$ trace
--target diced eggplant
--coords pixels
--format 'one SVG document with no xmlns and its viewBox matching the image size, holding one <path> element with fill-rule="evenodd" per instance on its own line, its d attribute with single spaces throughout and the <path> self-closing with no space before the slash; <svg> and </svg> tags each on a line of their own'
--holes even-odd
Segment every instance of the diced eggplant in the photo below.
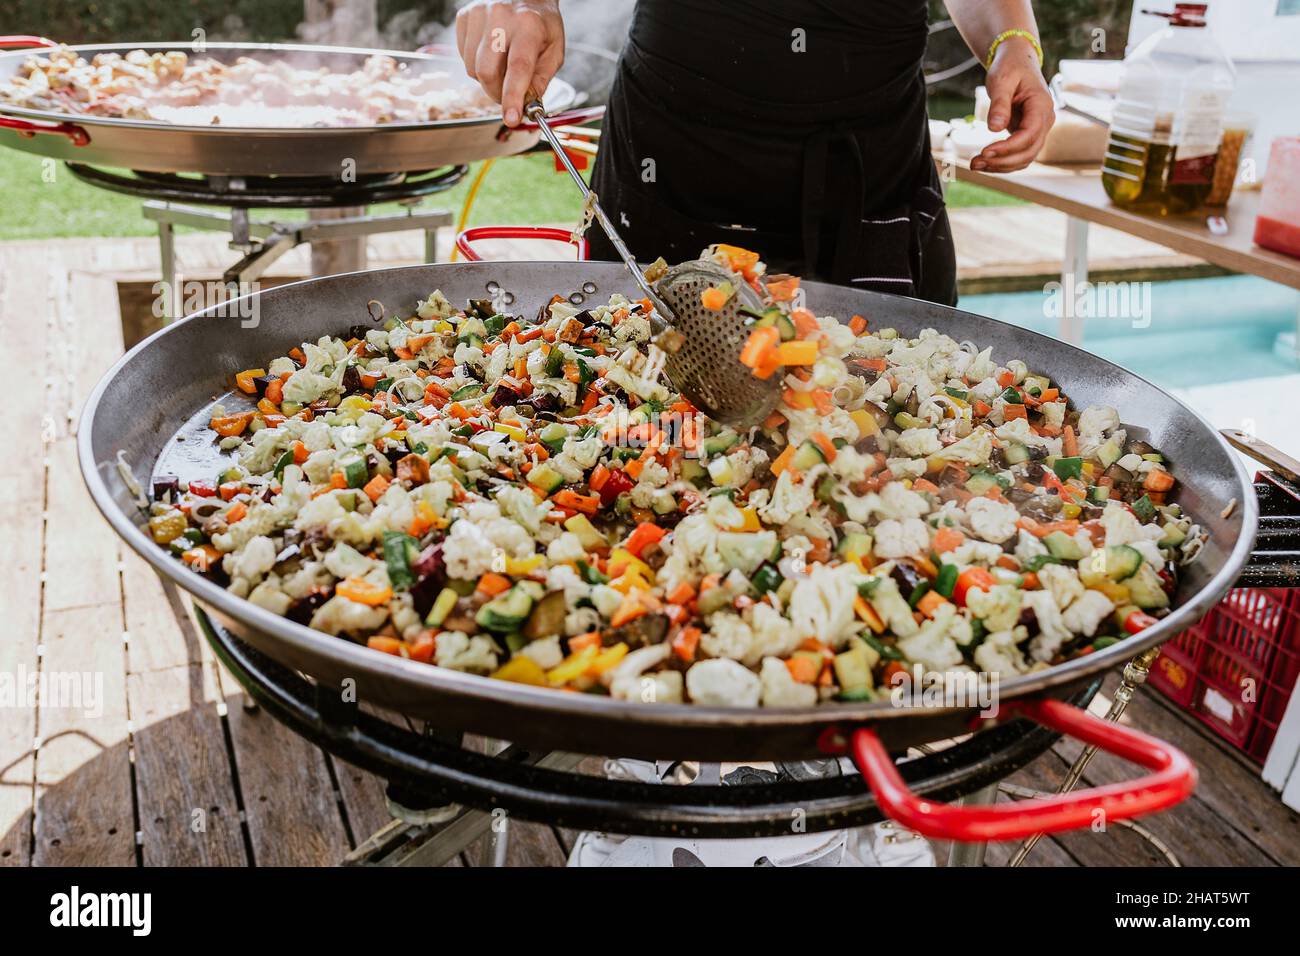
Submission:
<svg viewBox="0 0 1300 956">
<path fill-rule="evenodd" d="M 665 614 L 647 614 L 619 627 L 608 630 L 602 634 L 602 646 L 612 646 L 621 642 L 626 643 L 632 650 L 660 643 L 666 638 L 670 622 Z"/>
<path fill-rule="evenodd" d="M 348 330 L 348 338 L 360 339 L 364 340 L 369 331 L 376 327 L 362 324 L 351 324 Z"/>
<path fill-rule="evenodd" d="M 1148 443 L 1137 439 L 1129 440 L 1126 450 L 1127 453 L 1134 454 L 1141 456 L 1157 453 L 1156 449 Z"/>
<path fill-rule="evenodd" d="M 506 385 L 498 383 L 489 400 L 490 405 L 497 408 L 515 405 L 522 401 L 524 397 L 520 392 Z"/>
<path fill-rule="evenodd" d="M 177 501 L 179 497 L 179 478 L 174 475 L 164 475 L 154 477 L 152 483 L 152 496 L 154 501 Z"/>
<path fill-rule="evenodd" d="M 445 564 L 442 557 L 442 545 L 439 543 L 430 545 L 423 549 L 411 564 L 411 570 L 417 579 L 433 578 L 440 586 L 446 583 Z"/>
<path fill-rule="evenodd" d="M 1135 479 L 1134 474 L 1116 463 L 1107 468 L 1104 475 L 1118 485 L 1132 483 Z"/>
<path fill-rule="evenodd" d="M 333 589 L 315 588 L 304 597 L 292 604 L 285 615 L 288 619 L 303 625 L 308 625 L 315 611 L 327 601 L 333 595 Z"/>
<path fill-rule="evenodd" d="M 896 563 L 891 573 L 891 577 L 895 580 L 901 594 L 906 598 L 910 596 L 923 579 L 919 572 L 911 564 L 901 561 Z"/>
<path fill-rule="evenodd" d="M 354 364 L 349 364 L 345 369 L 341 383 L 345 393 L 350 393 L 362 391 L 362 383 L 358 367 Z"/>
<path fill-rule="evenodd" d="M 258 399 L 264 398 L 268 387 L 272 382 L 278 380 L 280 376 L 268 374 L 267 375 L 255 377 L 253 381 Z"/>
<path fill-rule="evenodd" d="M 531 407 L 536 413 L 552 413 L 560 409 L 560 400 L 558 396 L 552 393 L 539 393 L 516 405 Z"/>
<path fill-rule="evenodd" d="M 563 635 L 567 608 L 567 603 L 564 591 L 552 591 L 535 604 L 521 630 L 524 637 L 530 641 L 556 635 Z"/>
</svg>

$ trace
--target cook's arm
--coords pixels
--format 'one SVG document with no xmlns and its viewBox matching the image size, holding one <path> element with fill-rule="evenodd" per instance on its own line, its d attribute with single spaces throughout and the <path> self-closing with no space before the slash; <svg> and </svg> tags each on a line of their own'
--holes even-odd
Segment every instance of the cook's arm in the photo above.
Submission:
<svg viewBox="0 0 1300 956">
<path fill-rule="evenodd" d="M 1011 35 L 1000 43 L 987 73 L 986 84 L 991 102 L 987 124 L 994 132 L 1009 128 L 1012 135 L 1007 139 L 987 147 L 970 162 L 973 169 L 1007 173 L 1027 166 L 1039 152 L 1054 121 L 1054 106 L 1032 43 L 1022 35 Z M 1007 30 L 1025 30 L 1037 38 L 1038 30 L 1029 0 L 945 0 L 949 13 L 970 50 L 983 63 L 995 38 Z"/>
<path fill-rule="evenodd" d="M 521 121 L 525 95 L 531 87 L 540 96 L 563 63 L 565 46 L 564 28 L 557 0 L 473 0 L 458 12 L 456 24 L 458 50 L 470 77 L 478 80 L 487 94 L 502 104 L 504 124 L 513 127 Z"/>
</svg>

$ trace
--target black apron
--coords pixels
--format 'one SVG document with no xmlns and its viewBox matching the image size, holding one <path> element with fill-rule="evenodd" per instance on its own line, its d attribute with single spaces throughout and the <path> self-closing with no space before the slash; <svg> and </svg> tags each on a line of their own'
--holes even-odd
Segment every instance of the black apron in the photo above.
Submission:
<svg viewBox="0 0 1300 956">
<path fill-rule="evenodd" d="M 709 244 L 726 242 L 758 251 L 773 271 L 955 304 L 955 256 L 938 176 L 930 156 L 924 80 L 920 69 L 927 36 L 925 0 L 639 0 L 611 94 L 592 184 L 634 255 L 646 262 L 660 255 L 670 262 L 693 259 Z M 598 229 L 588 230 L 592 259 L 617 259 L 617 253 Z"/>
</svg>

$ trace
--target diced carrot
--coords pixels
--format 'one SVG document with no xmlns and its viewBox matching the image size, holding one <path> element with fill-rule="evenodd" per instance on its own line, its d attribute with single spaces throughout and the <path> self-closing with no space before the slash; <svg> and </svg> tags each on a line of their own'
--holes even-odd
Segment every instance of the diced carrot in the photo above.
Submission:
<svg viewBox="0 0 1300 956">
<path fill-rule="evenodd" d="M 671 646 L 674 653 L 681 661 L 688 662 L 693 661 L 702 633 L 699 627 L 684 627 L 672 640 Z"/>
<path fill-rule="evenodd" d="M 403 648 L 403 643 L 400 639 L 388 636 L 374 635 L 367 638 L 367 646 L 371 649 L 396 656 L 400 656 Z"/>
<path fill-rule="evenodd" d="M 430 475 L 430 464 L 427 458 L 419 454 L 411 453 L 398 460 L 395 467 L 396 476 L 398 480 L 407 480 L 417 485 L 428 483 Z"/>
<path fill-rule="evenodd" d="M 975 399 L 972 403 L 972 408 L 973 412 L 976 417 L 986 417 L 991 411 L 991 405 L 979 399 Z"/>
<path fill-rule="evenodd" d="M 422 663 L 430 663 L 434 658 L 436 651 L 436 632 L 427 629 L 419 632 L 415 638 L 407 643 L 407 656 L 412 660 Z"/>
<path fill-rule="evenodd" d="M 767 290 L 774 301 L 791 301 L 799 288 L 800 282 L 799 277 L 787 276 L 781 279 L 769 279 L 766 284 Z"/>
<path fill-rule="evenodd" d="M 247 505 L 242 501 L 238 501 L 225 513 L 225 521 L 229 524 L 234 524 L 246 517 L 248 512 Z"/>
<path fill-rule="evenodd" d="M 816 431 L 810 437 L 811 441 L 817 446 L 827 464 L 832 463 L 835 459 L 837 454 L 837 450 L 829 437 L 821 431 Z"/>
<path fill-rule="evenodd" d="M 770 352 L 780 344 L 780 333 L 774 326 L 753 329 L 740 355 L 740 362 L 752 369 L 757 369 Z"/>
<path fill-rule="evenodd" d="M 300 465 L 307 461 L 308 457 L 310 456 L 310 452 L 302 441 L 295 440 L 292 445 L 293 457 L 294 463 Z"/>
<path fill-rule="evenodd" d="M 997 382 L 1000 387 L 1005 388 L 1012 386 L 1014 382 L 1014 374 L 1008 370 L 1001 373 L 997 376 Z"/>
<path fill-rule="evenodd" d="M 683 581 L 675 588 L 666 594 L 665 598 L 669 604 L 685 605 L 696 597 L 696 589 L 687 581 Z"/>
<path fill-rule="evenodd" d="M 1053 403 L 1059 398 L 1059 390 L 1055 388 L 1049 388 L 1042 391 L 1038 397 L 1039 403 Z"/>
<path fill-rule="evenodd" d="M 591 475 L 588 483 L 591 490 L 599 492 L 609 480 L 611 473 L 609 469 L 603 463 L 596 466 Z"/>
<path fill-rule="evenodd" d="M 231 437 L 240 435 L 253 420 L 255 413 L 251 411 L 241 413 L 216 417 L 210 420 L 210 427 L 219 435 L 223 437 Z"/>
<path fill-rule="evenodd" d="M 256 394 L 256 389 L 255 378 L 265 376 L 266 372 L 263 368 L 245 370 L 236 374 L 235 379 L 237 387 L 242 391 L 249 394 Z"/>
<path fill-rule="evenodd" d="M 887 360 L 883 358 L 860 358 L 853 360 L 852 364 L 869 371 L 874 371 L 882 374 L 887 368 Z"/>
<path fill-rule="evenodd" d="M 770 469 L 774 475 L 778 476 L 789 467 L 796 450 L 794 444 L 790 444 L 771 462 Z"/>
<path fill-rule="evenodd" d="M 1015 419 L 1027 419 L 1028 415 L 1028 410 L 1026 406 L 1021 404 L 1009 404 L 1004 405 L 1003 414 L 1004 420 L 1009 421 Z"/>
<path fill-rule="evenodd" d="M 790 657 L 784 662 L 791 676 L 796 682 L 810 684 L 815 682 L 821 670 L 816 661 L 804 656 Z"/>
<path fill-rule="evenodd" d="M 1022 588 L 1026 590 L 1038 590 L 1041 586 L 1040 580 L 1037 573 L 1033 572 L 1028 572 L 1023 576 L 1022 583 Z"/>
<path fill-rule="evenodd" d="M 1148 491 L 1162 493 L 1171 490 L 1175 484 L 1175 480 L 1169 472 L 1162 469 L 1153 469 L 1147 473 L 1142 486 Z"/>
<path fill-rule="evenodd" d="M 306 362 L 306 358 L 301 348 L 295 347 L 288 352 L 288 357 L 292 359 L 300 366 L 305 366 Z"/>
<path fill-rule="evenodd" d="M 567 640 L 570 653 L 577 653 L 582 651 L 589 647 L 600 647 L 602 642 L 600 633 L 596 630 L 571 637 Z"/>
<path fill-rule="evenodd" d="M 494 572 L 486 572 L 481 576 L 476 585 L 476 589 L 491 597 L 498 595 L 509 589 L 511 585 L 509 578 Z"/>
<path fill-rule="evenodd" d="M 336 588 L 336 594 L 348 600 L 371 606 L 383 604 L 390 600 L 393 592 L 390 586 L 377 584 L 362 578 L 350 577 L 340 582 Z"/>
<path fill-rule="evenodd" d="M 1078 442 L 1074 428 L 1067 424 L 1063 426 L 1062 435 L 1062 452 L 1064 457 L 1073 457 L 1078 456 L 1079 452 Z"/>
<path fill-rule="evenodd" d="M 830 392 L 824 389 L 815 389 L 810 394 L 815 410 L 822 416 L 829 416 L 834 410 L 834 406 Z"/>
<path fill-rule="evenodd" d="M 668 533 L 665 529 L 651 522 L 641 522 L 631 533 L 624 545 L 624 549 L 635 556 L 640 557 L 645 548 L 661 540 Z"/>
<path fill-rule="evenodd" d="M 283 401 L 283 380 L 279 379 L 269 383 L 266 389 L 265 395 L 265 399 L 275 405 L 280 405 Z"/>
<path fill-rule="evenodd" d="M 557 505 L 590 515 L 594 514 L 599 510 L 600 500 L 598 495 L 588 496 L 582 495 L 570 489 L 565 488 L 555 494 L 553 499 Z"/>
<path fill-rule="evenodd" d="M 705 289 L 701 294 L 701 304 L 707 309 L 714 311 L 721 310 L 726 304 L 729 298 L 725 291 L 716 287 L 711 286 Z"/>
<path fill-rule="evenodd" d="M 744 275 L 749 278 L 760 258 L 758 253 L 743 248 L 728 244 L 718 244 L 717 251 L 725 256 L 731 269 Z"/>
<path fill-rule="evenodd" d="M 814 364 L 817 360 L 818 346 L 816 342 L 795 340 L 783 343 L 777 347 L 777 358 L 780 364 L 787 366 L 805 366 Z"/>
<path fill-rule="evenodd" d="M 648 609 L 641 599 L 638 591 L 632 590 L 626 595 L 618 608 L 610 618 L 611 627 L 620 627 L 648 613 Z"/>
<path fill-rule="evenodd" d="M 377 502 L 387 490 L 391 483 L 389 479 L 382 475 L 376 475 L 372 479 L 363 486 L 363 490 L 372 502 Z"/>
<path fill-rule="evenodd" d="M 857 335 L 861 335 L 868 329 L 868 322 L 863 316 L 855 314 L 850 320 L 848 327 Z"/>
<path fill-rule="evenodd" d="M 947 599 L 936 591 L 929 589 L 920 599 L 917 603 L 917 609 L 923 613 L 926 617 L 933 618 L 939 607 L 949 603 Z"/>
<path fill-rule="evenodd" d="M 943 554 L 954 550 L 965 541 L 965 535 L 957 528 L 946 526 L 937 529 L 932 541 L 932 548 L 937 553 Z"/>
<path fill-rule="evenodd" d="M 876 635 L 885 632 L 885 624 L 873 606 L 864 597 L 858 596 L 854 598 L 854 611 L 871 629 Z"/>
<path fill-rule="evenodd" d="M 918 478 L 913 481 L 912 490 L 919 492 L 926 492 L 932 494 L 939 494 L 940 490 L 936 484 L 928 479 L 924 478 Z"/>
</svg>

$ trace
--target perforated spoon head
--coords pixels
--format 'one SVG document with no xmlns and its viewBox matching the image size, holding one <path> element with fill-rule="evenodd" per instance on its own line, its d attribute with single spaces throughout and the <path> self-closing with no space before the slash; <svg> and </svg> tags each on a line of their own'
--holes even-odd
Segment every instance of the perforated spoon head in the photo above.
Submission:
<svg viewBox="0 0 1300 956">
<path fill-rule="evenodd" d="M 664 369 L 673 386 L 697 408 L 715 420 L 745 429 L 764 420 L 776 405 L 780 394 L 780 377 L 775 375 L 765 380 L 754 375 L 751 369 L 740 362 L 740 355 L 752 331 L 754 318 L 742 311 L 742 307 L 761 313 L 764 302 L 748 284 L 737 283 L 733 274 L 717 263 L 701 260 L 672 266 L 656 285 L 656 290 L 673 314 L 666 318 L 680 338 L 680 346 L 674 351 L 668 350 Z M 715 310 L 704 307 L 701 296 L 707 288 L 733 284 L 736 290 L 721 309 Z"/>
</svg>

